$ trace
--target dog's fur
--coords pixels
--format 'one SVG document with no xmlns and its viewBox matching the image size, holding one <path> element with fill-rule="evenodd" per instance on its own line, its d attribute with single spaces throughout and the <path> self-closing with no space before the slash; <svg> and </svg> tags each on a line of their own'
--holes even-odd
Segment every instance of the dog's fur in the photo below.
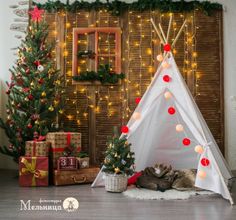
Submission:
<svg viewBox="0 0 236 220">
<path fill-rule="evenodd" d="M 157 164 L 153 167 L 149 167 L 145 168 L 142 172 L 142 174 L 137 180 L 136 186 L 141 187 L 153 190 L 165 191 L 166 190 L 172 188 L 183 191 L 184 190 L 197 190 L 197 189 L 194 185 L 197 171 L 193 169 L 177 170 L 173 170 L 171 166 L 169 166 L 162 164 Z"/>
</svg>

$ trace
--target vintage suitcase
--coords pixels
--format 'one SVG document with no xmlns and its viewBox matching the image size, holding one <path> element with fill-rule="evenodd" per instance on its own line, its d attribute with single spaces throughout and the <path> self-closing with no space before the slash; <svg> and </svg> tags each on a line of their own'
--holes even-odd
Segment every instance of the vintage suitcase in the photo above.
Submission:
<svg viewBox="0 0 236 220">
<path fill-rule="evenodd" d="M 100 170 L 98 167 L 89 167 L 91 168 L 86 168 L 74 171 L 70 171 L 54 170 L 54 174 L 53 181 L 54 185 L 58 186 L 61 185 L 69 185 L 85 183 L 92 183 L 95 179 L 97 175 Z"/>
</svg>

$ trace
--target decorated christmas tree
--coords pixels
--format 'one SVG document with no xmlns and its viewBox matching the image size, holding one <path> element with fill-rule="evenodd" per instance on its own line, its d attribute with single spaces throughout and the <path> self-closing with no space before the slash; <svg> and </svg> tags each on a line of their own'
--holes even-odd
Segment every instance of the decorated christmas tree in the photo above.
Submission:
<svg viewBox="0 0 236 220">
<path fill-rule="evenodd" d="M 120 138 L 119 137 L 118 135 L 115 135 L 107 141 L 107 149 L 105 153 L 104 167 L 103 170 L 104 172 L 108 173 L 123 174 L 132 175 L 134 170 L 134 154 L 130 149 L 131 143 L 130 145 L 127 141 L 126 135 Z"/>
<path fill-rule="evenodd" d="M 31 22 L 28 28 L 26 36 L 18 50 L 18 58 L 15 66 L 10 70 L 11 74 L 11 82 L 7 82 L 8 88 L 6 92 L 8 96 L 8 102 L 6 106 L 7 117 L 6 121 L 0 118 L 0 127 L 4 129 L 11 145 L 0 147 L 0 152 L 13 157 L 14 161 L 18 162 L 18 158 L 25 153 L 25 141 L 36 139 L 47 134 L 47 132 L 54 129 L 58 122 L 58 112 L 62 114 L 61 103 L 61 95 L 62 81 L 61 76 L 58 70 L 56 70 L 55 65 L 51 56 L 51 53 L 54 46 L 53 42 L 47 42 L 48 30 L 48 25 L 42 19 L 42 13 L 44 12 L 36 7 L 30 12 L 31 18 Z"/>
</svg>

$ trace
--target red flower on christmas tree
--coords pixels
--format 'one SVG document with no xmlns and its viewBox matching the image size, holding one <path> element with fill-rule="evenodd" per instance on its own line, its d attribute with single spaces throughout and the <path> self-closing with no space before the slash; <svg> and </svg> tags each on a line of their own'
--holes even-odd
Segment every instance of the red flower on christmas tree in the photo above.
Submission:
<svg viewBox="0 0 236 220">
<path fill-rule="evenodd" d="M 28 13 L 32 16 L 31 17 L 32 20 L 38 22 L 36 21 L 41 21 L 42 17 L 42 15 L 44 12 L 44 10 L 39 10 L 37 6 L 35 6 L 33 10 Z"/>
</svg>

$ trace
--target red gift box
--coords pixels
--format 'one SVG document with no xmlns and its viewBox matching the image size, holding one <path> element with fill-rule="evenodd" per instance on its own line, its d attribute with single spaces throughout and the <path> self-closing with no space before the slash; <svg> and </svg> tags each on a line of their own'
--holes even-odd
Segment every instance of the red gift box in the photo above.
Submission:
<svg viewBox="0 0 236 220">
<path fill-rule="evenodd" d="M 57 166 L 58 164 L 57 169 L 60 170 L 77 170 L 77 162 L 76 157 L 61 157 L 58 159 Z"/>
<path fill-rule="evenodd" d="M 19 185 L 22 186 L 48 186 L 48 157 L 20 157 L 19 162 Z"/>
</svg>

